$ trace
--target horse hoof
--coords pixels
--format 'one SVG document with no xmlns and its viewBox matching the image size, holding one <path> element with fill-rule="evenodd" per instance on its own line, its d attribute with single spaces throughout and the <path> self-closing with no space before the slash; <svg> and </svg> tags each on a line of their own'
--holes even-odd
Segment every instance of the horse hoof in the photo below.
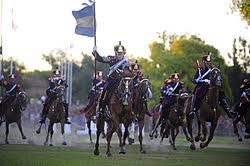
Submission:
<svg viewBox="0 0 250 166">
<path fill-rule="evenodd" d="M 53 144 L 49 144 L 49 146 L 53 146 Z"/>
<path fill-rule="evenodd" d="M 36 130 L 36 133 L 39 134 L 40 134 L 40 131 Z"/>
<path fill-rule="evenodd" d="M 93 144 L 93 141 L 91 141 L 90 144 Z"/>
<path fill-rule="evenodd" d="M 129 145 L 132 145 L 135 141 L 133 138 L 128 138 Z"/>
<path fill-rule="evenodd" d="M 26 139 L 26 136 L 22 136 L 22 139 Z"/>
<path fill-rule="evenodd" d="M 173 147 L 173 150 L 177 150 L 176 147 Z"/>
<path fill-rule="evenodd" d="M 200 138 L 199 136 L 196 136 L 195 139 L 196 142 L 199 142 Z"/>
<path fill-rule="evenodd" d="M 202 149 L 206 147 L 205 143 L 200 143 L 200 148 Z"/>
<path fill-rule="evenodd" d="M 142 154 L 146 154 L 146 151 L 144 150 L 140 150 L 141 155 Z"/>
<path fill-rule="evenodd" d="M 67 145 L 67 142 L 65 141 L 61 144 L 63 145 Z"/>
<path fill-rule="evenodd" d="M 107 157 L 112 157 L 112 156 L 111 152 L 108 152 L 106 153 Z"/>
<path fill-rule="evenodd" d="M 102 139 L 106 138 L 106 134 L 102 134 Z"/>
<path fill-rule="evenodd" d="M 123 147 L 121 147 L 119 153 L 120 154 L 125 154 L 126 153 L 126 149 Z"/>
<path fill-rule="evenodd" d="M 196 148 L 194 144 L 191 144 L 190 147 L 191 150 L 195 150 Z"/>
<path fill-rule="evenodd" d="M 94 155 L 99 155 L 99 150 L 97 149 L 94 150 Z"/>
<path fill-rule="evenodd" d="M 158 134 L 155 134 L 154 137 L 157 138 L 158 136 Z"/>
<path fill-rule="evenodd" d="M 239 138 L 238 141 L 241 142 L 244 140 L 241 138 Z"/>
<path fill-rule="evenodd" d="M 5 144 L 9 144 L 9 141 L 5 141 Z"/>
<path fill-rule="evenodd" d="M 201 141 L 204 142 L 206 141 L 206 138 L 202 138 Z"/>
<path fill-rule="evenodd" d="M 186 140 L 190 142 L 191 140 L 191 138 L 190 137 L 186 137 Z"/>
</svg>

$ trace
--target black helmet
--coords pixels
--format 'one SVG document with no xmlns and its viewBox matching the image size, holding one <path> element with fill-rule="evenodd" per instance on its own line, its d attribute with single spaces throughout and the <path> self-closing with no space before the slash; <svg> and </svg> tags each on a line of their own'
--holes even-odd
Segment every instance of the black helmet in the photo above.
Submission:
<svg viewBox="0 0 250 166">
<path fill-rule="evenodd" d="M 134 64 L 131 64 L 132 69 L 135 70 L 139 70 L 140 68 L 139 64 L 137 63 L 137 59 Z"/>
<path fill-rule="evenodd" d="M 202 61 L 208 62 L 212 63 L 210 62 L 212 61 L 211 54 L 207 54 L 209 55 L 205 55 L 202 57 Z"/>
<path fill-rule="evenodd" d="M 57 69 L 53 71 L 53 73 L 56 77 L 57 76 L 61 75 L 61 71 L 58 69 Z"/>
<path fill-rule="evenodd" d="M 114 46 L 114 51 L 120 53 L 124 53 L 125 55 L 126 51 L 126 50 L 124 46 L 122 44 L 121 46 L 121 41 L 119 41 L 119 45 Z"/>
<path fill-rule="evenodd" d="M 7 78 L 12 79 L 16 79 L 16 78 L 15 74 L 11 74 L 7 76 L 9 77 Z"/>
<path fill-rule="evenodd" d="M 179 79 L 180 75 L 180 74 L 176 72 L 172 74 L 170 78 L 173 79 Z"/>
</svg>

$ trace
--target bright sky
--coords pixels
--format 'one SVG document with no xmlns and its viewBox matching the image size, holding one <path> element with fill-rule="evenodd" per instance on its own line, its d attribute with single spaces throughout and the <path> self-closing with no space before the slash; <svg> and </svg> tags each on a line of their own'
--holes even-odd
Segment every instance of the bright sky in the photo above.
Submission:
<svg viewBox="0 0 250 166">
<path fill-rule="evenodd" d="M 127 49 L 127 53 L 132 55 L 149 57 L 149 51 L 148 44 L 157 39 L 157 32 L 162 32 L 166 29 L 167 33 L 185 34 L 183 33 L 195 34 L 206 41 L 207 44 L 211 44 L 218 48 L 223 56 L 227 58 L 227 53 L 231 52 L 233 40 L 236 37 L 242 36 L 249 40 L 250 38 L 250 29 L 247 29 L 245 23 L 241 21 L 240 16 L 236 14 L 232 14 L 229 5 L 232 0 L 130 0 L 96 0 L 97 34 L 97 47 L 101 55 L 113 54 L 113 47 L 120 40 Z M 41 60 L 42 54 L 56 48 L 61 48 L 73 52 L 73 58 L 77 60 L 81 56 L 77 55 L 81 50 L 86 53 L 91 54 L 93 46 L 93 38 L 91 38 L 74 34 L 76 22 L 74 18 L 71 14 L 72 10 L 77 10 L 81 8 L 82 0 L 2 0 L 3 8 L 3 15 L 2 26 L 4 55 L 13 57 L 24 63 L 28 70 L 40 69 L 39 70 L 49 69 L 47 64 Z M 12 18 L 17 28 L 14 32 L 12 28 Z M 70 45 L 75 47 L 70 50 Z"/>
</svg>

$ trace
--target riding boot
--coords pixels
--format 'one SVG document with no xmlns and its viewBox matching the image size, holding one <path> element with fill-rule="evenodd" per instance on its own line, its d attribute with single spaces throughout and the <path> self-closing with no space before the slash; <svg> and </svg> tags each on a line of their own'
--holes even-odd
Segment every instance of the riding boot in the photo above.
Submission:
<svg viewBox="0 0 250 166">
<path fill-rule="evenodd" d="M 147 102 L 145 100 L 144 104 L 145 102 L 145 113 L 150 117 L 152 117 L 152 115 L 150 111 L 148 109 Z"/>
<path fill-rule="evenodd" d="M 47 115 L 47 112 L 46 107 L 47 107 L 44 103 L 44 107 L 42 111 L 41 120 L 40 118 L 39 123 L 42 123 L 40 124 L 45 123 Z"/>
<path fill-rule="evenodd" d="M 105 92 L 103 91 L 99 100 L 99 107 L 96 113 L 97 115 L 96 116 L 101 118 L 102 116 L 103 118 L 104 113 L 105 101 L 104 100 Z"/>
<path fill-rule="evenodd" d="M 69 115 L 68 110 L 69 112 L 69 107 L 68 103 L 64 103 L 65 113 L 65 124 L 71 124 L 71 123 L 68 118 L 68 113 Z"/>
<path fill-rule="evenodd" d="M 238 113 L 231 110 L 225 98 L 224 98 L 220 100 L 220 104 L 225 112 L 228 116 L 228 117 L 233 119 L 233 121 L 236 117 L 237 119 Z"/>
<path fill-rule="evenodd" d="M 191 108 L 191 112 L 189 114 L 190 118 L 193 119 L 194 119 L 196 112 L 196 108 L 197 110 L 196 105 L 196 97 L 197 99 L 196 95 L 193 95 L 191 105 L 192 103 Z"/>
</svg>

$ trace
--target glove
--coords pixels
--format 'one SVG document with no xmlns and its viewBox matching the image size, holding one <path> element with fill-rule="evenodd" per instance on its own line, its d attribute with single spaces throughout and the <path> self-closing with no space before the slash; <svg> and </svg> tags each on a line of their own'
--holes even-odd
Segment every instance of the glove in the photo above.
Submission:
<svg viewBox="0 0 250 166">
<path fill-rule="evenodd" d="M 205 79 L 204 82 L 208 84 L 210 84 L 210 80 L 209 79 Z"/>
</svg>

